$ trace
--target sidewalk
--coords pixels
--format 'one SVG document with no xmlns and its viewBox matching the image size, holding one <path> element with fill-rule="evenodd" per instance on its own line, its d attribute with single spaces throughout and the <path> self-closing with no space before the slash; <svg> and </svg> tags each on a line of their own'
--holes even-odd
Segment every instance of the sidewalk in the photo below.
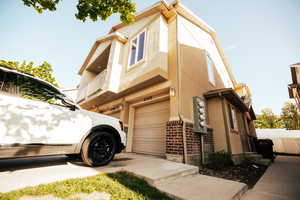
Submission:
<svg viewBox="0 0 300 200">
<path fill-rule="evenodd" d="M 277 156 L 274 162 L 269 168 L 253 189 L 247 192 L 243 199 L 246 200 L 300 200 L 300 157 L 292 156 Z"/>
<path fill-rule="evenodd" d="M 0 192 L 6 192 L 28 186 L 32 186 L 64 180 L 70 178 L 76 178 L 90 176 L 102 173 L 121 171 L 123 170 L 145 179 L 148 183 L 177 200 L 228 200 L 239 199 L 246 192 L 247 188 L 245 184 L 214 177 L 201 175 L 198 172 L 198 167 L 169 161 L 158 157 L 127 153 L 123 153 L 116 156 L 114 160 L 107 166 L 91 168 L 84 165 L 79 161 L 72 161 L 63 156 L 61 157 L 47 157 L 19 159 L 4 160 L 0 161 Z"/>
</svg>

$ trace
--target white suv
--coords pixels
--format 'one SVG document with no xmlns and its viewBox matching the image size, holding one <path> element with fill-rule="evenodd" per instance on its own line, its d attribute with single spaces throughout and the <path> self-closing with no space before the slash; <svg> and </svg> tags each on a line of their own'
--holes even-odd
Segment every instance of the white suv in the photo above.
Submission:
<svg viewBox="0 0 300 200">
<path fill-rule="evenodd" d="M 126 142 L 126 136 L 123 130 L 123 126 L 122 122 L 115 118 L 91 112 L 81 109 L 57 88 L 46 82 L 40 79 L 7 67 L 0 66 L 0 159 L 5 158 L 11 158 L 37 156 L 65 154 L 68 155 L 80 155 L 83 160 L 87 165 L 94 166 L 104 165 L 110 162 L 116 153 L 120 153 L 125 146 Z"/>
</svg>

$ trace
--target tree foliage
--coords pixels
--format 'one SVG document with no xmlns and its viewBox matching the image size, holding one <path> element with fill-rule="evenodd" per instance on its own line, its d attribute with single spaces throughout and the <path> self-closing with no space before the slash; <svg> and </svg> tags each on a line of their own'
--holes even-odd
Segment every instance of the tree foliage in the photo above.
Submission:
<svg viewBox="0 0 300 200">
<path fill-rule="evenodd" d="M 10 61 L 0 60 L 0 65 L 15 69 L 19 71 L 27 73 L 46 81 L 58 87 L 60 87 L 59 86 L 56 81 L 54 76 L 52 74 L 53 71 L 51 65 L 47 62 L 43 62 L 42 64 L 38 66 L 34 66 L 34 62 L 29 62 L 27 65 L 26 61 L 24 61 L 21 63 L 20 63 L 16 61 Z"/>
<path fill-rule="evenodd" d="M 282 121 L 283 119 L 284 127 L 288 130 L 299 130 L 300 128 L 300 115 L 297 109 L 297 105 L 293 103 L 289 102 L 286 102 L 283 107 L 282 109 L 281 116 Z"/>
<path fill-rule="evenodd" d="M 124 23 L 129 24 L 133 22 L 136 11 L 136 7 L 135 3 L 131 2 L 131 0 L 78 0 L 77 6 L 77 12 L 75 15 L 76 18 L 84 22 L 87 18 L 89 18 L 94 21 L 97 21 L 99 17 L 101 20 L 105 20 L 113 14 L 118 12 L 120 15 L 120 20 Z M 62 0 L 23 0 L 24 5 L 34 8 L 38 13 L 42 13 L 44 10 L 55 11 L 57 4 Z"/>
<path fill-rule="evenodd" d="M 261 114 L 256 117 L 258 119 L 254 121 L 255 127 L 256 128 L 264 129 L 269 128 L 282 128 L 282 122 L 280 118 L 273 113 L 272 109 L 268 108 L 264 108 L 266 109 L 261 110 Z"/>
</svg>

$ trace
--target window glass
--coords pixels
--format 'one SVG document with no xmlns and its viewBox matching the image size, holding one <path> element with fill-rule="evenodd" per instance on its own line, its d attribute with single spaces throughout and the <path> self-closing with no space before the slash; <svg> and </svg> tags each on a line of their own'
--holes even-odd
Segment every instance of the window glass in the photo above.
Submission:
<svg viewBox="0 0 300 200">
<path fill-rule="evenodd" d="M 17 84 L 17 75 L 13 73 L 10 73 L 0 70 L 0 91 L 3 92 L 12 94 L 17 95 L 19 92 L 19 88 Z"/>
<path fill-rule="evenodd" d="M 131 65 L 135 64 L 136 52 L 136 46 L 132 45 L 131 52 L 130 65 Z"/>
<path fill-rule="evenodd" d="M 207 65 L 208 75 L 208 79 L 211 84 L 215 85 L 215 81 L 214 70 L 214 66 L 212 61 L 210 57 L 210 56 L 207 55 Z"/>
<path fill-rule="evenodd" d="M 131 66 L 135 64 L 139 61 L 143 59 L 144 58 L 145 40 L 145 31 L 141 33 L 132 41 L 131 46 L 130 58 L 129 62 L 129 66 Z"/>
<path fill-rule="evenodd" d="M 229 103 L 228 105 L 228 111 L 230 124 L 230 128 L 234 130 L 238 130 L 238 126 L 236 114 L 235 110 Z"/>
<path fill-rule="evenodd" d="M 23 98 L 42 101 L 53 104 L 60 105 L 65 105 L 64 101 L 65 95 L 61 94 L 61 93 L 51 86 L 43 83 L 33 78 L 19 74 L 14 73 L 10 72 L 5 72 L 1 70 L 0 71 L 0 91 L 8 93 L 19 96 Z"/>
<path fill-rule="evenodd" d="M 141 33 L 141 34 L 139 38 L 138 54 L 138 56 L 137 61 L 141 60 L 144 56 L 144 44 L 145 36 L 145 32 Z"/>
</svg>

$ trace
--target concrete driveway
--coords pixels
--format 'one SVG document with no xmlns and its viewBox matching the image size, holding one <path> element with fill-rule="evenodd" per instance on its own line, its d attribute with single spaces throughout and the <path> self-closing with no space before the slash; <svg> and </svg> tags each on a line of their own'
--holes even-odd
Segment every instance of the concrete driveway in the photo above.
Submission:
<svg viewBox="0 0 300 200">
<path fill-rule="evenodd" d="M 114 172 L 122 170 L 126 170 L 144 178 L 151 177 L 148 181 L 151 183 L 154 180 L 158 180 L 162 176 L 163 178 L 180 173 L 198 173 L 198 168 L 193 166 L 167 161 L 167 160 L 152 156 L 141 155 L 135 154 L 123 153 L 115 156 L 114 160 L 109 165 L 105 166 L 92 168 L 83 164 L 80 159 L 71 159 L 65 156 L 50 156 L 30 158 L 0 160 L 0 192 L 6 192 L 20 188 L 64 180 L 70 178 L 77 178 L 95 175 L 101 173 Z"/>
<path fill-rule="evenodd" d="M 75 178 L 95 175 L 100 173 L 113 172 L 124 170 L 146 180 L 150 185 L 167 194 L 175 199 L 188 200 L 212 200 L 222 200 L 239 199 L 247 189 L 246 185 L 242 183 L 227 180 L 208 176 L 200 175 L 198 167 L 169 161 L 158 157 L 135 154 L 127 153 L 123 153 L 116 156 L 114 160 L 109 165 L 95 168 L 87 167 L 79 160 L 70 159 L 64 156 L 58 156 L 4 160 L 0 160 L 0 192 L 6 192 L 28 186 L 33 186 L 62 180 L 70 178 Z"/>
</svg>

